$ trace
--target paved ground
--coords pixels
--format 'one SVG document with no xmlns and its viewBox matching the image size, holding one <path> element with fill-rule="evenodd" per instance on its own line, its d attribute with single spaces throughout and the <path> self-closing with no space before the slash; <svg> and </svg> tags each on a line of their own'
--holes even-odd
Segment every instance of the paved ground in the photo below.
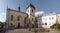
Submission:
<svg viewBox="0 0 60 33">
<path fill-rule="evenodd" d="M 50 29 L 50 32 L 47 33 L 60 33 L 60 32 L 54 29 Z"/>
<path fill-rule="evenodd" d="M 0 33 L 5 33 L 6 32 L 5 28 L 4 30 L 0 31 Z"/>
<path fill-rule="evenodd" d="M 14 30 L 9 30 L 4 33 L 35 33 L 27 30 L 29 29 L 16 29 Z M 52 29 L 50 29 L 50 32 L 37 32 L 40 33 L 60 33 L 59 31 Z"/>
<path fill-rule="evenodd" d="M 27 30 L 29 29 L 16 29 L 14 30 L 9 30 L 5 32 L 7 33 L 35 33 Z"/>
</svg>

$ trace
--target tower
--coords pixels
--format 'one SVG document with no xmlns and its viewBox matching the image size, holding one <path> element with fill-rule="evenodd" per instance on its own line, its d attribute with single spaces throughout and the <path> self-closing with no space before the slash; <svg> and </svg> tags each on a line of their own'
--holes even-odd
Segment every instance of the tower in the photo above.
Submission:
<svg viewBox="0 0 60 33">
<path fill-rule="evenodd" d="M 28 10 L 26 12 L 28 15 L 30 19 L 31 14 L 33 16 L 35 16 L 35 6 L 30 3 L 26 9 Z"/>
<path fill-rule="evenodd" d="M 18 11 L 20 12 L 20 4 L 18 7 Z"/>
<path fill-rule="evenodd" d="M 27 9 L 26 13 L 28 14 L 28 18 L 29 20 L 28 19 L 29 23 L 28 21 L 29 24 L 30 29 L 32 27 L 34 27 L 35 23 L 34 25 L 35 21 L 35 6 L 30 3 L 26 9 Z"/>
</svg>

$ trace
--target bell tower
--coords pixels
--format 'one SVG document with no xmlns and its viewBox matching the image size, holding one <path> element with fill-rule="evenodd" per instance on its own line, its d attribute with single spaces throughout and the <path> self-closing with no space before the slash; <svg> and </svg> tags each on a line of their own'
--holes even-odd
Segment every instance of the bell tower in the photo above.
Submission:
<svg viewBox="0 0 60 33">
<path fill-rule="evenodd" d="M 28 15 L 28 22 L 29 20 L 28 24 L 29 22 L 29 28 L 34 27 L 35 26 L 34 22 L 35 24 L 35 6 L 30 3 L 26 9 L 27 9 L 26 12 Z"/>
<path fill-rule="evenodd" d="M 35 6 L 30 3 L 26 9 L 28 10 L 26 12 L 28 15 L 30 19 L 30 15 L 36 16 L 35 15 Z"/>
</svg>

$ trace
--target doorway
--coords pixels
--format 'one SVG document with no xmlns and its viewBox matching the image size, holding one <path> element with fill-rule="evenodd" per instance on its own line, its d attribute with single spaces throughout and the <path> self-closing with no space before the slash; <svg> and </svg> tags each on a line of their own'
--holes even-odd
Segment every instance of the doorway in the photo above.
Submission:
<svg viewBox="0 0 60 33">
<path fill-rule="evenodd" d="M 20 28 L 20 23 L 18 23 L 17 28 Z"/>
</svg>

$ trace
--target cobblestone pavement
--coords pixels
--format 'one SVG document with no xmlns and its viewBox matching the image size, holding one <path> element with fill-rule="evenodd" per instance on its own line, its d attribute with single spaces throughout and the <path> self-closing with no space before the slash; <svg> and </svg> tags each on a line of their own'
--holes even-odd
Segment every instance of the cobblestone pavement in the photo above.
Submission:
<svg viewBox="0 0 60 33">
<path fill-rule="evenodd" d="M 35 33 L 27 30 L 29 29 L 16 29 L 14 30 L 9 30 L 4 33 Z M 50 32 L 37 32 L 40 33 L 60 33 L 59 31 L 52 29 L 50 29 Z"/>
</svg>

